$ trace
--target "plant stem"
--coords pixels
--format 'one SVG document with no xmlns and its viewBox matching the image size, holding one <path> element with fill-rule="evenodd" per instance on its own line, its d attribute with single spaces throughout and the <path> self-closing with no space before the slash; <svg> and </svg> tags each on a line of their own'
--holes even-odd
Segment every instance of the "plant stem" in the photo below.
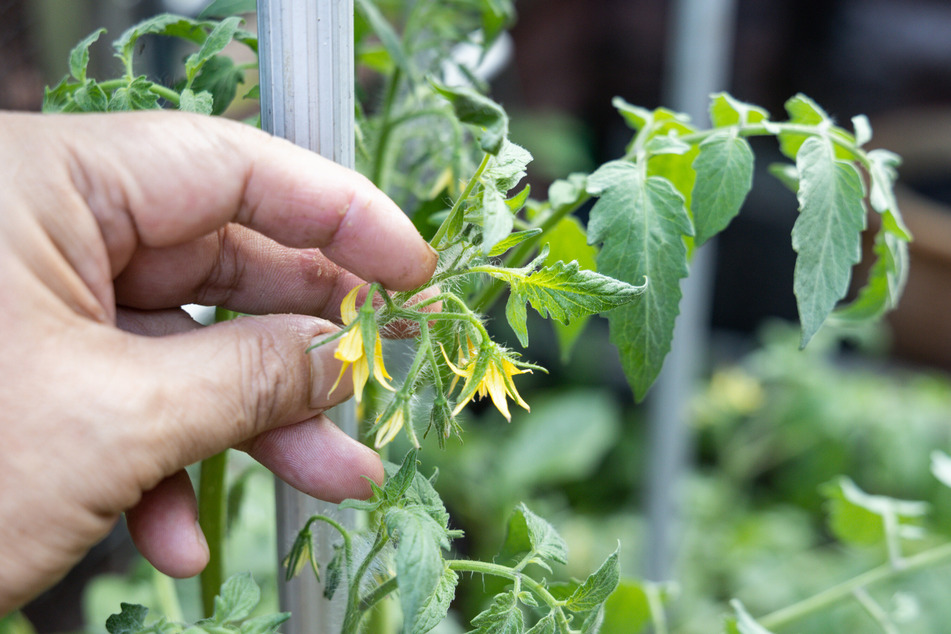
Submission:
<svg viewBox="0 0 951 634">
<path fill-rule="evenodd" d="M 396 67 L 391 75 L 384 100 L 379 135 L 374 154 L 374 161 L 371 174 L 371 179 L 376 186 L 383 189 L 385 184 L 382 182 L 383 170 L 385 164 L 386 150 L 393 127 L 391 116 L 393 107 L 398 90 L 402 72 L 400 68 Z"/>
<path fill-rule="evenodd" d="M 374 544 L 362 561 L 359 568 L 349 581 L 348 603 L 341 634 L 358 634 L 360 622 L 364 612 L 359 595 L 361 581 L 373 560 L 389 540 L 386 530 L 381 525 Z"/>
<path fill-rule="evenodd" d="M 883 564 L 842 583 L 820 592 L 797 603 L 773 612 L 759 619 L 759 623 L 768 629 L 778 629 L 828 607 L 837 602 L 852 595 L 858 589 L 886 580 L 891 579 L 908 572 L 928 567 L 951 559 L 951 542 L 949 542 L 903 559 L 903 567 L 899 570 L 889 564 Z"/>
<path fill-rule="evenodd" d="M 461 194 L 454 204 L 446 218 L 440 226 L 430 242 L 436 249 L 440 249 L 440 244 L 448 232 L 450 225 L 455 222 L 458 217 L 462 212 L 462 204 L 467 199 L 478 182 L 492 155 L 488 153 L 486 153 L 477 169 Z"/>
<path fill-rule="evenodd" d="M 183 612 L 178 598 L 173 580 L 156 569 L 152 569 L 152 585 L 156 598 L 158 611 L 164 615 L 170 621 L 180 621 L 184 620 Z"/>
<path fill-rule="evenodd" d="M 199 489 L 199 523 L 209 547 L 209 562 L 200 575 L 201 596 L 204 615 L 209 618 L 214 612 L 214 600 L 224 580 L 224 548 L 226 529 L 226 516 L 227 510 L 225 481 L 227 462 L 226 451 L 201 461 Z"/>
<path fill-rule="evenodd" d="M 853 595 L 870 616 L 879 626 L 885 634 L 899 634 L 898 630 L 892 622 L 885 610 L 872 598 L 864 588 L 858 588 L 853 591 Z"/>
</svg>

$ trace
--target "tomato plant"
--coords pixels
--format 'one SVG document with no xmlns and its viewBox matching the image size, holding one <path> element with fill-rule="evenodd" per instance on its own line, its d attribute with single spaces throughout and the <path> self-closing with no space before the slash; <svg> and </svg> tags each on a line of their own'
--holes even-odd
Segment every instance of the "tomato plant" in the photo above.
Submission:
<svg viewBox="0 0 951 634">
<path fill-rule="evenodd" d="M 451 55 L 461 42 L 486 52 L 515 15 L 510 0 L 419 1 L 356 0 L 355 42 L 360 81 L 357 87 L 357 167 L 398 202 L 440 255 L 437 273 L 426 286 L 397 294 L 371 283 L 361 304 L 356 287 L 341 303 L 341 332 L 325 342 L 351 372 L 368 442 L 382 449 L 403 434 L 410 450 L 398 464 L 388 463 L 386 481 L 369 500 L 342 503 L 367 513 L 367 528 L 358 532 L 320 514 L 306 522 L 285 561 L 287 576 L 316 573 L 324 578 L 326 593 L 346 596 L 344 634 L 360 632 L 367 613 L 389 596 L 398 596 L 404 632 L 427 633 L 445 619 L 461 574 L 500 578 L 499 591 L 471 621 L 474 632 L 576 633 L 636 631 L 648 623 L 665 632 L 666 587 L 622 580 L 617 550 L 580 581 L 555 581 L 554 567 L 568 562 L 567 543 L 554 526 L 522 503 L 510 511 L 498 555 L 489 562 L 453 556 L 452 540 L 460 538 L 430 477 L 418 471 L 418 453 L 430 434 L 440 446 L 463 434 L 461 414 L 469 402 L 486 397 L 505 419 L 513 420 L 512 404 L 530 409 L 518 388 L 522 375 L 545 370 L 491 336 L 485 314 L 503 297 L 506 323 L 522 348 L 529 344 L 528 307 L 554 322 L 569 346 L 583 321 L 603 313 L 635 399 L 642 399 L 656 378 L 670 348 L 684 280 L 696 249 L 724 229 L 739 212 L 753 184 L 754 155 L 748 137 L 773 137 L 789 162 L 770 169 L 789 188 L 800 212 L 791 235 L 797 258 L 792 282 L 800 319 L 799 347 L 807 345 L 826 323 L 861 323 L 876 319 L 898 302 L 907 272 L 907 244 L 912 237 L 903 222 L 893 192 L 899 158 L 886 150 L 865 150 L 872 128 L 861 114 L 842 128 L 816 102 L 801 94 L 788 99 L 784 119 L 723 93 L 711 96 L 709 128 L 666 108 L 646 109 L 615 98 L 615 110 L 633 131 L 624 155 L 587 173 L 574 173 L 554 182 L 543 196 L 520 184 L 533 157 L 509 139 L 509 117 L 472 70 Z M 198 19 L 162 14 L 131 27 L 112 44 L 124 72 L 118 79 L 98 80 L 87 75 L 90 47 L 104 34 L 100 29 L 81 41 L 69 55 L 69 76 L 46 92 L 43 109 L 51 113 L 169 108 L 211 115 L 223 114 L 241 90 L 253 99 L 257 91 L 243 85 L 246 67 L 234 63 L 223 51 L 235 41 L 257 52 L 257 41 L 230 12 L 253 9 L 253 3 L 217 1 Z M 856 539 L 854 517 L 861 516 L 889 546 L 890 563 L 804 604 L 776 612 L 756 623 L 739 603 L 726 631 L 756 633 L 785 624 L 900 570 L 946 559 L 948 546 L 903 558 L 900 542 L 921 506 L 866 494 L 846 479 L 827 486 L 837 533 L 845 540 Z M 273 632 L 287 615 L 246 620 L 256 600 L 249 578 L 226 581 L 217 600 L 206 583 L 205 618 L 188 631 Z M 193 45 L 178 83 L 167 86 L 135 72 L 135 45 L 144 36 L 176 37 Z M 869 212 L 878 216 L 874 264 L 856 298 L 844 304 Z M 393 323 L 412 323 L 418 331 L 407 367 L 396 373 L 382 340 Z M 111 622 L 110 632 L 178 632 L 186 627 L 163 620 L 146 623 L 144 609 L 129 605 Z M 340 538 L 331 561 L 316 561 L 311 532 L 318 523 L 330 524 Z"/>
</svg>

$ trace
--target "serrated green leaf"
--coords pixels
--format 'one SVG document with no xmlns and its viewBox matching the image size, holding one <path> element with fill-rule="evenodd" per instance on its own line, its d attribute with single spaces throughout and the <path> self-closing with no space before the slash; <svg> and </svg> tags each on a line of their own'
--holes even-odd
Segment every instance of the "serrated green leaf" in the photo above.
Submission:
<svg viewBox="0 0 951 634">
<path fill-rule="evenodd" d="M 139 76 L 129 83 L 116 89 L 110 97 L 108 107 L 109 111 L 147 110 L 160 108 L 158 95 L 151 91 L 153 83 L 144 76 Z"/>
<path fill-rule="evenodd" d="M 257 616 L 247 620 L 242 623 L 238 631 L 242 634 L 274 634 L 280 625 L 287 621 L 291 615 L 290 611 L 274 614 Z"/>
<path fill-rule="evenodd" d="M 808 97 L 800 93 L 786 101 L 785 107 L 789 116 L 789 123 L 811 126 L 816 126 L 829 121 L 829 117 L 821 107 Z M 811 136 L 797 133 L 783 132 L 779 134 L 780 150 L 791 159 L 796 159 L 801 146 Z"/>
<path fill-rule="evenodd" d="M 199 13 L 198 19 L 219 18 L 242 14 L 256 13 L 257 6 L 256 0 L 214 0 Z"/>
<path fill-rule="evenodd" d="M 105 92 L 95 81 L 87 79 L 85 83 L 76 90 L 73 94 L 73 101 L 80 112 L 108 112 L 109 100 Z"/>
<path fill-rule="evenodd" d="M 67 112 L 75 110 L 75 105 L 72 100 L 72 95 L 77 85 L 69 82 L 68 76 L 62 79 L 55 87 L 44 86 L 44 95 L 41 109 L 43 113 Z"/>
<path fill-rule="evenodd" d="M 827 138 L 811 137 L 802 143 L 797 160 L 797 167 L 801 180 L 798 194 L 800 214 L 792 230 L 792 247 L 798 253 L 794 273 L 794 288 L 802 329 L 801 346 L 805 346 L 848 290 L 852 267 L 861 259 L 861 233 L 866 225 L 864 190 L 860 176 L 852 164 L 835 158 L 832 144 Z"/>
<path fill-rule="evenodd" d="M 261 595 L 260 589 L 253 579 L 250 572 L 233 575 L 222 585 L 219 595 L 215 597 L 213 621 L 217 624 L 239 621 L 248 617 L 260 601 Z"/>
<path fill-rule="evenodd" d="M 749 614 L 739 600 L 734 599 L 730 603 L 736 613 L 736 617 L 728 620 L 727 625 L 727 630 L 728 634 L 773 634 L 754 620 Z"/>
<path fill-rule="evenodd" d="M 556 180 L 549 186 L 548 193 L 548 201 L 552 210 L 556 212 L 566 207 L 575 207 L 587 197 L 586 185 L 587 179 L 587 175 L 582 173 L 572 173 L 568 178 Z"/>
<path fill-rule="evenodd" d="M 829 501 L 829 525 L 836 537 L 846 543 L 861 545 L 870 545 L 882 542 L 886 537 L 886 516 L 890 516 L 899 530 L 899 536 L 909 537 L 914 535 L 905 529 L 910 528 L 908 522 L 924 516 L 929 508 L 927 503 L 916 501 L 901 500 L 885 496 L 871 495 L 864 492 L 849 478 L 842 476 L 820 487 L 820 491 Z"/>
<path fill-rule="evenodd" d="M 592 246 L 588 245 L 585 230 L 581 223 L 576 217 L 569 215 L 563 217 L 546 235 L 549 248 L 548 256 L 545 261 L 545 266 L 551 266 L 558 261 L 577 261 L 580 269 L 597 271 L 596 257 L 599 251 Z M 559 344 L 562 360 L 566 363 L 575 343 L 579 338 L 590 318 L 589 316 L 579 316 L 564 324 L 557 321 L 552 322 Z M 582 190 L 577 196 L 587 194 Z M 583 186 L 584 180 L 579 183 Z"/>
<path fill-rule="evenodd" d="M 393 474 L 388 476 L 383 486 L 383 495 L 388 503 L 394 503 L 400 499 L 413 482 L 417 472 L 417 460 L 418 450 L 412 448 L 405 456 L 398 470 Z"/>
<path fill-rule="evenodd" d="M 499 192 L 504 193 L 511 189 L 526 176 L 526 167 L 532 160 L 532 155 L 525 149 L 505 139 L 499 152 L 490 158 L 481 176 L 481 181 L 492 183 Z"/>
<path fill-rule="evenodd" d="M 70 51 L 68 61 L 70 73 L 77 81 L 81 83 L 85 82 L 89 60 L 89 47 L 98 40 L 102 34 L 106 32 L 106 28 L 99 28 L 82 40 Z"/>
<path fill-rule="evenodd" d="M 469 634 L 522 634 L 524 630 L 524 617 L 518 606 L 517 597 L 511 592 L 497 594 L 488 608 L 473 618 L 471 622 L 477 629 Z"/>
<path fill-rule="evenodd" d="M 615 590 L 619 582 L 619 553 L 616 549 L 605 561 L 598 570 L 590 575 L 573 593 L 567 600 L 566 607 L 573 612 L 585 612 L 599 608 Z"/>
<path fill-rule="evenodd" d="M 487 97 L 468 87 L 450 87 L 430 81 L 435 91 L 449 101 L 457 117 L 461 122 L 479 127 L 482 131 L 479 142 L 482 149 L 489 154 L 498 155 L 501 150 L 508 135 L 508 117 L 505 111 L 496 103 Z"/>
<path fill-rule="evenodd" d="M 213 111 L 213 98 L 210 92 L 204 91 L 196 93 L 191 89 L 186 89 L 182 91 L 180 98 L 179 110 L 187 112 L 192 112 L 207 115 L 211 115 Z"/>
<path fill-rule="evenodd" d="M 515 510 L 509 520 L 506 537 L 500 555 L 503 559 L 517 561 L 527 559 L 550 570 L 549 562 L 567 564 L 567 544 L 550 523 L 532 512 L 522 503 Z"/>
<path fill-rule="evenodd" d="M 199 50 L 186 58 L 185 63 L 185 69 L 186 77 L 189 87 L 197 74 L 204 64 L 223 50 L 226 46 L 232 42 L 242 20 L 238 17 L 229 17 L 216 24 L 203 42 Z"/>
<path fill-rule="evenodd" d="M 231 58 L 223 56 L 213 56 L 205 62 L 195 77 L 191 87 L 196 92 L 208 91 L 212 96 L 213 100 L 212 115 L 218 115 L 224 113 L 237 94 L 237 87 L 244 79 L 244 72 L 236 66 Z"/>
<path fill-rule="evenodd" d="M 482 248 L 483 253 L 489 255 L 496 245 L 510 235 L 514 226 L 514 217 L 503 196 L 493 185 L 486 184 L 483 189 L 481 200 Z"/>
<path fill-rule="evenodd" d="M 433 629 L 445 620 L 451 603 L 455 595 L 455 589 L 458 582 L 458 575 L 452 570 L 446 567 L 434 591 L 429 596 L 410 623 L 404 624 L 404 631 L 413 634 L 424 634 Z"/>
<path fill-rule="evenodd" d="M 585 616 L 582 626 L 580 630 L 580 634 L 596 634 L 601 631 L 601 627 L 604 619 L 604 611 L 603 605 L 592 611 Z"/>
<path fill-rule="evenodd" d="M 440 585 L 446 566 L 440 549 L 449 547 L 446 529 L 432 518 L 423 507 L 413 505 L 400 508 L 392 508 L 385 513 L 384 522 L 391 537 L 397 540 L 396 565 L 400 602 L 404 617 L 404 633 L 413 632 L 417 620 L 427 614 L 427 606 L 433 605 L 433 595 L 440 591 Z"/>
<path fill-rule="evenodd" d="M 681 295 L 680 280 L 688 275 L 687 250 L 683 237 L 694 232 L 682 197 L 667 180 L 659 177 L 645 177 L 640 167 L 627 162 L 615 161 L 604 165 L 588 178 L 588 192 L 600 198 L 590 212 L 588 243 L 603 245 L 597 259 L 599 272 L 632 285 L 643 284 L 646 278 L 648 286 L 638 302 L 613 310 L 608 314 L 611 340 L 619 350 L 623 367 L 637 399 L 641 399 L 656 377 L 669 350 Z"/>
<path fill-rule="evenodd" d="M 737 125 L 755 124 L 769 119 L 769 114 L 766 110 L 754 105 L 742 102 L 725 93 L 721 92 L 711 96 L 711 102 L 709 112 L 711 121 L 714 127 L 725 127 Z"/>
<path fill-rule="evenodd" d="M 112 615 L 107 619 L 105 626 L 109 634 L 135 634 L 139 632 L 143 629 L 148 610 L 145 606 L 125 603 L 120 603 L 120 612 Z"/>
<path fill-rule="evenodd" d="M 554 611 L 550 611 L 536 622 L 525 634 L 556 634 L 557 630 L 557 625 Z"/>
<path fill-rule="evenodd" d="M 560 261 L 533 272 L 485 266 L 485 273 L 509 283 L 511 291 L 506 308 L 506 318 L 524 347 L 528 345 L 528 336 L 526 324 L 526 302 L 541 315 L 566 324 L 574 318 L 604 312 L 632 302 L 644 293 L 648 285 L 635 286 L 598 273 L 580 268 L 577 261 L 566 263 Z"/>
<path fill-rule="evenodd" d="M 513 214 L 517 214 L 526 204 L 529 199 L 531 191 L 530 185 L 526 185 L 523 189 L 513 196 L 509 197 L 506 201 L 506 203 Z"/>
<path fill-rule="evenodd" d="M 713 134 L 701 143 L 697 157 L 692 166 L 697 174 L 691 199 L 691 208 L 696 232 L 695 241 L 698 246 L 724 229 L 738 213 L 752 186 L 754 156 L 748 142 L 733 129 Z"/>
</svg>

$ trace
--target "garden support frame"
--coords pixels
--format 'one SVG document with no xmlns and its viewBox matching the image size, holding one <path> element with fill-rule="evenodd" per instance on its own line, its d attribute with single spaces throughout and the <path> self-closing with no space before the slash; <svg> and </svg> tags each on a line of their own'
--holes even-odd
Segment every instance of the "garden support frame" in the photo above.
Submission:
<svg viewBox="0 0 951 634">
<path fill-rule="evenodd" d="M 354 167 L 354 105 L 353 0 L 258 0 L 258 23 L 262 127 L 276 136 L 280 136 L 349 168 Z M 286 583 L 281 570 L 278 575 L 281 609 L 292 612 L 292 618 L 281 629 L 286 634 L 328 634 L 339 631 L 346 601 L 329 601 L 324 598 L 322 585 L 313 574 L 303 574 Z M 318 501 L 278 481 L 276 487 L 278 555 L 281 559 L 288 553 L 299 530 L 313 514 L 332 515 L 345 526 L 353 527 L 356 522 L 355 511 L 339 511 L 335 505 Z M 319 561 L 329 561 L 337 533 L 325 524 L 319 523 L 313 527 L 316 556 Z M 353 438 L 357 435 L 356 411 L 352 400 L 330 410 L 327 414 Z"/>
</svg>

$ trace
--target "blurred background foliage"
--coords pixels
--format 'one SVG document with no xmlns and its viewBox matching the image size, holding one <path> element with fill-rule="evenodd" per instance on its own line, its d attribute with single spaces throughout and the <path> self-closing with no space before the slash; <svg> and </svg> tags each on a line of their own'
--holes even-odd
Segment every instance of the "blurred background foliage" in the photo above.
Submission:
<svg viewBox="0 0 951 634">
<path fill-rule="evenodd" d="M 788 605 L 884 561 L 885 546 L 845 547 L 831 535 L 821 485 L 845 473 L 866 492 L 928 502 L 927 538 L 906 544 L 908 554 L 951 536 L 951 493 L 930 475 L 930 452 L 951 447 L 951 330 L 947 326 L 947 207 L 951 200 L 951 6 L 941 0 L 737 1 L 731 93 L 779 114 L 783 100 L 802 90 L 842 120 L 860 112 L 869 114 L 878 141 L 905 156 L 903 210 L 919 245 L 903 308 L 876 332 L 826 335 L 799 352 L 794 327 L 777 319 L 795 318 L 788 239 L 796 208 L 787 192 L 759 173 L 745 212 L 720 236 L 705 377 L 691 403 L 692 469 L 683 486 L 674 585 L 665 586 L 673 631 L 689 634 L 715 631 L 737 596 L 754 616 Z M 533 407 L 508 426 L 492 410 L 473 408 L 463 437 L 440 452 L 428 447 L 420 471 L 440 470 L 437 485 L 463 538 L 458 545 L 464 555 L 490 559 L 499 549 L 508 516 L 519 501 L 552 521 L 569 543 L 570 565 L 555 574 L 584 576 L 621 542 L 622 569 L 629 578 L 641 577 L 649 544 L 642 510 L 648 457 L 644 408 L 634 405 L 601 320 L 591 320 L 563 366 L 556 335 L 538 321 L 526 357 L 550 368 L 550 375 L 528 375 L 518 388 Z M 671 3 L 661 0 L 521 0 L 512 36 L 514 56 L 493 81 L 494 93 L 512 115 L 512 138 L 536 155 L 528 177 L 539 192 L 553 179 L 617 156 L 627 132 L 609 104 L 615 94 L 647 108 L 665 104 L 663 81 Z M 0 0 L 0 108 L 38 110 L 44 85 L 63 76 L 68 48 L 99 25 L 116 35 L 128 24 L 163 10 L 189 12 L 189 3 L 152 0 Z M 24 611 L 38 632 L 97 631 L 122 599 L 161 607 L 164 591 L 176 590 L 186 611 L 196 609 L 193 581 L 170 584 L 139 563 L 120 528 L 67 578 Z M 265 589 L 264 609 L 275 607 L 273 497 L 269 475 L 248 461 L 235 460 L 233 467 L 234 496 L 248 496 L 231 529 L 232 573 L 250 569 Z M 869 589 L 902 631 L 942 632 L 951 618 L 951 567 L 923 571 Z M 872 623 L 856 602 L 848 602 L 790 628 L 790 632 L 869 631 Z M 466 623 L 495 588 L 479 578 L 467 579 L 454 608 Z M 154 42 L 141 52 L 158 76 L 170 75 L 180 56 Z M 500 340 L 512 337 L 500 315 L 493 322 Z M 113 60 L 102 52 L 93 62 L 106 75 Z M 772 148 L 757 147 L 758 167 L 766 168 Z M 30 631 L 27 625 L 1 622 L 11 632 Z"/>
</svg>

